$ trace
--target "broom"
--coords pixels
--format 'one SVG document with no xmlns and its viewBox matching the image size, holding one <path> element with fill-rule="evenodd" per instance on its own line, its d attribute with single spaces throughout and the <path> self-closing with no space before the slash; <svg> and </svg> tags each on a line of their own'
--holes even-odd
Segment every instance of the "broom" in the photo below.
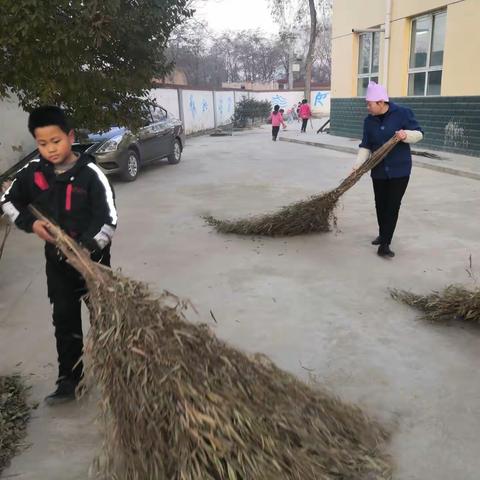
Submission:
<svg viewBox="0 0 480 480">
<path fill-rule="evenodd" d="M 443 291 L 434 291 L 427 295 L 418 295 L 407 291 L 394 289 L 390 291 L 392 298 L 418 309 L 422 311 L 422 318 L 435 323 L 444 323 L 453 319 L 465 321 L 480 325 L 480 288 L 468 289 L 459 285 L 451 285 L 446 287 Z"/>
<path fill-rule="evenodd" d="M 28 390 L 23 381 L 17 374 L 12 376 L 0 376 L 0 475 L 9 464 L 12 457 L 21 450 L 24 444 L 22 441 L 26 434 L 27 425 L 30 415 L 30 407 L 27 402 Z"/>
<path fill-rule="evenodd" d="M 52 223 L 49 230 L 69 262 L 84 276 L 88 286 L 91 326 L 85 348 L 86 381 L 97 381 L 101 395 L 101 409 L 105 427 L 103 452 L 93 466 L 100 478 L 128 480 L 383 480 L 392 478 L 389 457 L 381 450 L 389 435 L 384 428 L 364 415 L 358 408 L 346 405 L 334 397 L 313 389 L 274 365 L 263 355 L 248 356 L 222 342 L 206 326 L 189 323 L 183 315 L 188 303 L 167 292 L 155 298 L 144 283 L 137 282 L 92 262 L 88 254 Z"/>
<path fill-rule="evenodd" d="M 338 187 L 328 192 L 313 196 L 306 200 L 282 207 L 278 212 L 249 218 L 230 221 L 217 219 L 212 216 L 204 216 L 205 221 L 221 233 L 231 233 L 243 235 L 276 236 L 292 236 L 316 232 L 326 232 L 331 230 L 331 223 L 336 226 L 336 218 L 334 214 L 334 210 L 340 197 L 358 182 L 362 176 L 381 162 L 395 146 L 400 141 L 394 136 L 371 155 L 369 159 L 342 181 Z"/>
</svg>

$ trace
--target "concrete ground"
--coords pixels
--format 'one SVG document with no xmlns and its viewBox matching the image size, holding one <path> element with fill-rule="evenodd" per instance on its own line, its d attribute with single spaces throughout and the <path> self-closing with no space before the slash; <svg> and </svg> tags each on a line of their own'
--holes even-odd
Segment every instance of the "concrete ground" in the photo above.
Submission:
<svg viewBox="0 0 480 480">
<path fill-rule="evenodd" d="M 480 257 L 477 218 L 480 190 L 478 181 L 419 168 L 415 169 L 404 202 L 393 248 L 398 255 L 392 260 L 379 259 L 369 241 L 377 234 L 370 179 L 365 178 L 346 195 L 338 210 L 339 232 L 284 239 L 245 238 L 217 235 L 199 217 L 205 213 L 227 218 L 265 212 L 332 187 L 350 171 L 354 155 L 284 142 L 272 142 L 267 128 L 220 138 L 201 137 L 190 140 L 180 165 L 157 164 L 145 170 L 134 184 L 115 183 L 120 220 L 113 251 L 113 262 L 127 274 L 150 283 L 157 292 L 164 288 L 191 299 L 200 313 L 190 313 L 191 320 L 211 323 L 219 336 L 245 350 L 264 352 L 282 367 L 306 379 L 311 369 L 320 383 L 343 398 L 360 404 L 369 414 L 396 426 L 389 448 L 396 466 L 395 480 L 478 480 L 480 467 L 480 432 L 478 365 L 480 348 L 480 331 L 459 325 L 435 326 L 418 321 L 415 311 L 390 299 L 388 287 L 406 288 L 422 293 L 456 282 L 472 282 L 465 270 L 472 255 L 474 272 Z M 41 401 L 54 385 L 56 371 L 53 336 L 45 284 L 41 244 L 37 239 L 16 230 L 10 238 L 0 265 L 0 375 L 21 372 L 32 383 L 31 400 L 41 403 L 33 414 L 26 442 L 30 445 L 0 478 L 20 480 L 84 480 L 101 440 L 95 420 L 96 399 L 56 408 L 47 408 Z M 215 314 L 218 324 L 211 320 L 210 310 Z"/>
</svg>

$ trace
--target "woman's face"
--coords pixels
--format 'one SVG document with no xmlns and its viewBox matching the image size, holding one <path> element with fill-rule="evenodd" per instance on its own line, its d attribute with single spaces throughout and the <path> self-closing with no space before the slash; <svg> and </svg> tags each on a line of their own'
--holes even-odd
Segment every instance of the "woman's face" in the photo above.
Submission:
<svg viewBox="0 0 480 480">
<path fill-rule="evenodd" d="M 384 101 L 367 101 L 366 103 L 368 112 L 372 115 L 380 115 L 384 113 L 385 113 L 386 109 L 385 107 L 386 105 Z"/>
</svg>

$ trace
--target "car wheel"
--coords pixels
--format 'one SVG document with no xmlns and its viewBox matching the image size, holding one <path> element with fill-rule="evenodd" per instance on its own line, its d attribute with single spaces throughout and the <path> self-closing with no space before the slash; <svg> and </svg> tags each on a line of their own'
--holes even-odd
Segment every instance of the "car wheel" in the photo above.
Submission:
<svg viewBox="0 0 480 480">
<path fill-rule="evenodd" d="M 133 150 L 129 150 L 128 153 L 127 161 L 121 174 L 123 180 L 130 182 L 136 180 L 140 169 L 139 158 L 138 154 Z"/>
<path fill-rule="evenodd" d="M 168 156 L 168 162 L 171 164 L 177 164 L 180 162 L 182 154 L 182 149 L 180 141 L 176 138 L 174 145 L 173 152 L 172 154 Z"/>
</svg>

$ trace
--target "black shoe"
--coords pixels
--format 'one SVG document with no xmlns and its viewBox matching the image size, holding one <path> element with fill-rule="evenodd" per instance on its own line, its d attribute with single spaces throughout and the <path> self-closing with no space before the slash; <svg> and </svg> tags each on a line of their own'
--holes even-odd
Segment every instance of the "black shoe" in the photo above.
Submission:
<svg viewBox="0 0 480 480">
<path fill-rule="evenodd" d="M 381 238 L 382 237 L 378 236 L 370 243 L 373 245 L 381 245 L 382 241 L 381 243 Z"/>
<path fill-rule="evenodd" d="M 391 251 L 389 245 L 383 244 L 381 244 L 378 249 L 377 254 L 380 256 L 384 257 L 388 257 L 392 258 L 396 255 L 395 254 L 392 250 Z"/>
<path fill-rule="evenodd" d="M 56 390 L 45 398 L 46 405 L 52 406 L 72 401 L 76 399 L 75 393 L 77 385 L 77 383 L 71 380 L 67 379 L 62 379 L 57 382 L 57 386 Z"/>
</svg>

